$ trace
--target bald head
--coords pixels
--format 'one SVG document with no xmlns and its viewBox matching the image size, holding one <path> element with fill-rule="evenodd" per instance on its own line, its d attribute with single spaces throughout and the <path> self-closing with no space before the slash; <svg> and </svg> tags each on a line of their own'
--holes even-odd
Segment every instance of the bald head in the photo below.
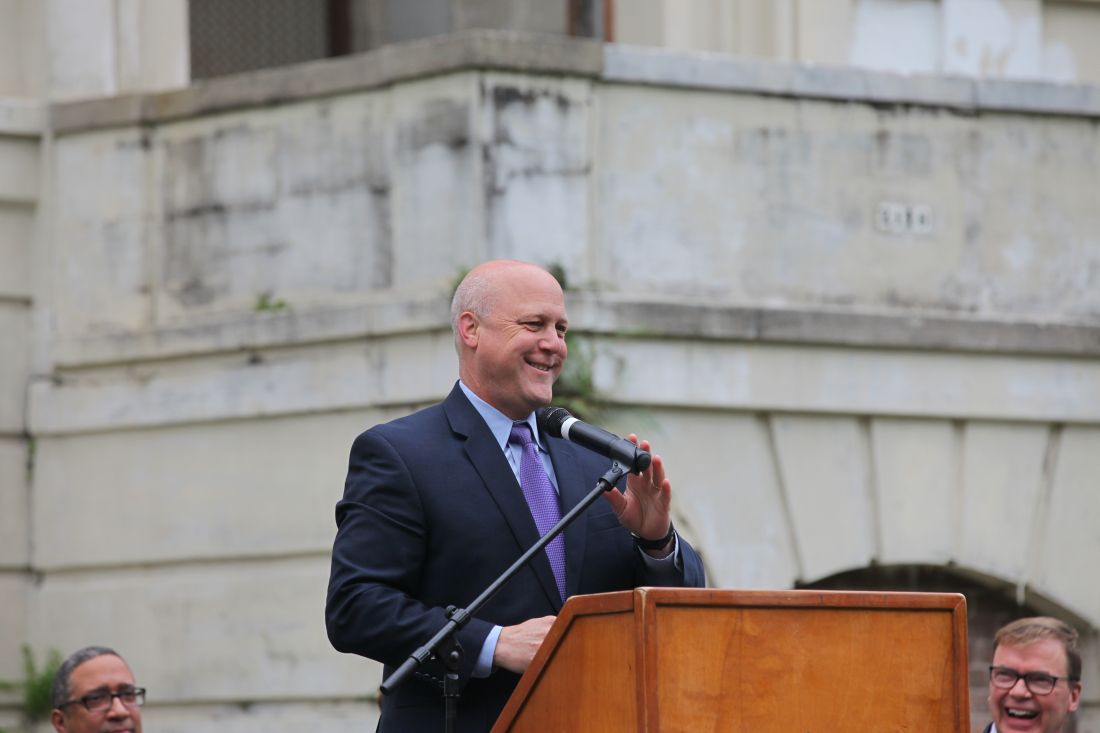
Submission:
<svg viewBox="0 0 1100 733">
<path fill-rule="evenodd" d="M 562 290 L 556 279 L 544 269 L 531 263 L 514 260 L 494 260 L 481 264 L 470 271 L 456 290 L 452 303 L 452 323 L 459 360 L 459 374 L 464 384 L 491 405 L 514 419 L 522 419 L 538 406 L 548 404 L 552 395 L 552 384 L 560 373 L 567 351 L 565 340 L 567 321 Z"/>
<path fill-rule="evenodd" d="M 532 263 L 519 260 L 500 259 L 485 262 L 475 267 L 468 272 L 456 289 L 452 300 L 451 309 L 452 328 L 456 339 L 456 347 L 461 355 L 459 332 L 459 317 L 464 312 L 470 312 L 482 319 L 486 318 L 492 310 L 496 299 L 508 283 L 525 274 L 553 278 L 551 274 L 543 268 Z"/>
</svg>

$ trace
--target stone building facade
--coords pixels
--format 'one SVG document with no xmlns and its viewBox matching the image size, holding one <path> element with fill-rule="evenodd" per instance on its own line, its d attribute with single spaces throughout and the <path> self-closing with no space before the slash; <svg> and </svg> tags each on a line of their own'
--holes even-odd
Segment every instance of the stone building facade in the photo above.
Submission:
<svg viewBox="0 0 1100 733">
<path fill-rule="evenodd" d="M 1059 614 L 1086 633 L 1086 701 L 1076 731 L 1100 731 L 1100 583 L 1100 490 L 1100 87 L 898 74 L 472 30 L 348 57 L 188 84 L 179 71 L 151 79 L 120 70 L 99 94 L 0 99 L 0 452 L 0 678 L 19 677 L 19 645 L 68 651 L 92 641 L 120 648 L 149 689 L 148 724 L 170 733 L 216 724 L 230 731 L 370 728 L 378 667 L 334 652 L 324 638 L 322 611 L 334 517 L 351 439 L 364 428 L 440 398 L 455 378 L 447 305 L 457 274 L 487 257 L 522 257 L 562 268 L 574 331 L 573 362 L 592 376 L 609 428 L 649 436 L 671 465 L 678 526 L 704 554 L 711 586 L 735 588 L 859 587 L 968 590 L 975 670 L 994 620 L 1027 611 Z M 16 699 L 0 707 L 0 728 L 18 719 Z M 982 696 L 974 693 L 974 726 L 984 721 Z"/>
</svg>

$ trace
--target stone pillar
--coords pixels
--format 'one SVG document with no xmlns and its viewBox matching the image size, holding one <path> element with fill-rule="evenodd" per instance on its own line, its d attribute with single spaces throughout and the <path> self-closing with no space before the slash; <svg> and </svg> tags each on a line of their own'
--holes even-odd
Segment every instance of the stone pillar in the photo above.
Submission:
<svg viewBox="0 0 1100 733">
<path fill-rule="evenodd" d="M 44 74 L 32 73 L 31 95 L 57 101 L 186 87 L 189 80 L 189 43 L 186 0 L 161 0 L 151 3 L 134 0 L 43 0 L 24 4 L 24 25 L 31 30 L 40 29 L 42 42 L 33 44 L 24 51 L 27 69 L 44 69 Z"/>
<path fill-rule="evenodd" d="M 30 582 L 28 493 L 32 445 L 26 434 L 25 416 L 30 357 L 29 327 L 32 301 L 29 283 L 29 262 L 38 190 L 38 156 L 42 114 L 38 105 L 0 99 L 0 345 L 0 503 L 0 598 L 4 599 L 0 606 L 0 680 L 22 679 L 20 646 L 27 637 L 27 604 Z M 0 728 L 10 727 L 18 718 L 16 697 L 0 698 Z"/>
</svg>

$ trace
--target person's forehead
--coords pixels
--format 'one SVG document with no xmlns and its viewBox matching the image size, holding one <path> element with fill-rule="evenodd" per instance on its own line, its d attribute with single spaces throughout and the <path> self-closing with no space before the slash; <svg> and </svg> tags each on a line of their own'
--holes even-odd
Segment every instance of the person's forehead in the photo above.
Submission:
<svg viewBox="0 0 1100 733">
<path fill-rule="evenodd" d="M 565 318 L 564 296 L 558 284 L 548 273 L 533 271 L 511 280 L 502 281 L 493 294 L 492 303 L 494 310 L 506 313 L 530 312 L 534 313 L 553 312 L 555 316 Z"/>
<path fill-rule="evenodd" d="M 113 690 L 121 685 L 133 685 L 133 676 L 125 662 L 117 656 L 105 654 L 86 661 L 76 667 L 70 675 L 70 687 L 75 698 L 91 690 L 104 687 Z"/>
<path fill-rule="evenodd" d="M 1060 677 L 1067 675 L 1067 659 L 1063 645 L 1055 639 L 1044 638 L 1025 645 L 1016 645 L 1002 644 L 997 647 L 993 661 L 994 666 L 1007 666 L 1022 672 L 1041 671 Z"/>
</svg>

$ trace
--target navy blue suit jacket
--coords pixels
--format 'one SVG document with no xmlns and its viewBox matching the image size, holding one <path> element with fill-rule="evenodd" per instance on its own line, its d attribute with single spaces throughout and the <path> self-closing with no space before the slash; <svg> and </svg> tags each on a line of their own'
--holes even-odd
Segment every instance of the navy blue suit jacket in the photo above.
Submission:
<svg viewBox="0 0 1100 733">
<path fill-rule="evenodd" d="M 451 604 L 464 608 L 538 538 L 537 529 L 512 469 L 484 421 L 457 385 L 443 402 L 360 434 L 353 444 L 344 495 L 336 508 L 337 533 L 334 543 L 326 612 L 328 635 L 335 649 L 380 660 L 388 674 L 446 623 L 444 608 Z M 558 613 L 562 605 L 546 554 L 541 552 L 474 617 L 458 637 L 465 652 L 460 683 L 464 685 L 458 716 L 460 731 L 488 731 L 518 680 L 518 676 L 498 669 L 487 678 L 470 678 L 478 654 L 493 625 L 510 626 L 529 619 Z M 602 498 L 565 531 L 567 595 L 627 590 L 647 583 L 648 569 L 633 541 Z M 384 698 L 379 731 L 441 730 L 443 709 L 439 688 L 423 675 L 413 678 Z M 544 441 L 555 469 L 563 512 L 578 504 L 610 466 L 609 460 L 560 439 L 549 438 Z M 682 586 L 703 586 L 703 562 L 681 538 Z"/>
</svg>

